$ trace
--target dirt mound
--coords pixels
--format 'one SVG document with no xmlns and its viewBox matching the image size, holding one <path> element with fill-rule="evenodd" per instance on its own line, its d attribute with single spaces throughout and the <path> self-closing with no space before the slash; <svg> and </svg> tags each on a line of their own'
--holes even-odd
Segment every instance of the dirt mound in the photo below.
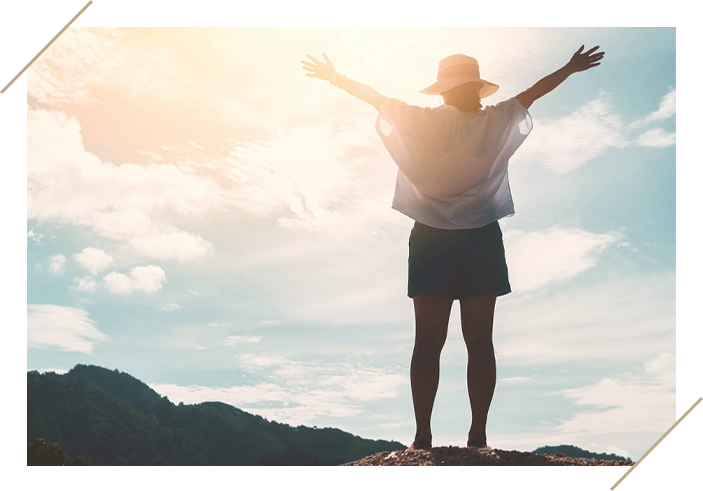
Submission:
<svg viewBox="0 0 703 491">
<path fill-rule="evenodd" d="M 632 466 L 633 462 L 629 460 L 625 462 L 612 460 L 602 460 L 568 457 L 560 453 L 553 455 L 536 455 L 528 452 L 501 450 L 497 449 L 471 448 L 448 446 L 450 447 L 436 447 L 429 450 L 414 450 L 408 449 L 400 451 L 382 452 L 342 465 L 349 466 L 459 466 L 463 465 L 492 466 Z"/>
</svg>

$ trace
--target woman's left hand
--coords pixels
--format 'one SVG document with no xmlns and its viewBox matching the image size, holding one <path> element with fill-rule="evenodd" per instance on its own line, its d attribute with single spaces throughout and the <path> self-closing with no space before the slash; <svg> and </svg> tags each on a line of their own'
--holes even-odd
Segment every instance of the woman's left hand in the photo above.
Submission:
<svg viewBox="0 0 703 491">
<path fill-rule="evenodd" d="M 311 63 L 305 60 L 302 61 L 303 69 L 312 73 L 306 73 L 307 76 L 318 78 L 326 81 L 330 81 L 332 76 L 336 72 L 329 58 L 323 53 L 325 63 L 321 62 L 309 54 L 305 55 L 314 63 Z"/>
</svg>

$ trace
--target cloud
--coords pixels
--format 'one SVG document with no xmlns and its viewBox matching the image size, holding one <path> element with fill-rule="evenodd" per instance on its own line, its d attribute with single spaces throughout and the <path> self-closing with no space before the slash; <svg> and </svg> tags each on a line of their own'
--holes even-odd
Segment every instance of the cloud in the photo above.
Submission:
<svg viewBox="0 0 703 491">
<path fill-rule="evenodd" d="M 176 303 L 169 303 L 165 305 L 162 308 L 163 311 L 169 311 L 178 310 L 183 309 L 181 308 L 183 307 Z"/>
<path fill-rule="evenodd" d="M 243 344 L 249 344 L 258 343 L 262 340 L 262 336 L 258 336 L 244 335 L 242 336 L 232 335 L 227 337 L 222 340 L 215 343 L 215 345 L 222 346 L 235 346 Z"/>
<path fill-rule="evenodd" d="M 357 418 L 366 416 L 359 403 L 397 397 L 407 384 L 405 369 L 375 367 L 345 363 L 334 363 L 326 364 L 296 361 L 277 356 L 260 356 L 247 354 L 236 357 L 241 367 L 262 380 L 254 385 L 223 387 L 181 386 L 170 384 L 149 384 L 154 390 L 169 397 L 172 401 L 192 404 L 207 401 L 220 401 L 273 420 L 282 421 L 292 425 L 307 424 L 321 418 Z"/>
<path fill-rule="evenodd" d="M 80 292 L 91 293 L 100 286 L 92 276 L 86 276 L 84 277 L 74 277 L 72 281 L 75 289 Z"/>
<path fill-rule="evenodd" d="M 502 385 L 514 385 L 523 383 L 532 380 L 532 377 L 519 376 L 517 377 L 511 377 L 498 379 L 498 383 Z"/>
<path fill-rule="evenodd" d="M 368 132 L 369 118 L 347 117 L 334 117 L 323 122 L 300 124 L 290 128 L 277 128 L 266 137 L 252 141 L 235 142 L 221 166 L 221 171 L 234 187 L 231 197 L 232 206 L 245 210 L 255 216 L 278 215 L 278 224 L 286 228 L 296 228 L 305 230 L 341 233 L 374 220 L 392 222 L 397 218 L 388 207 L 388 195 L 395 177 L 396 167 L 384 153 L 373 132 Z M 378 160 L 386 160 L 383 165 L 378 165 Z"/>
<path fill-rule="evenodd" d="M 130 242 L 134 249 L 144 256 L 162 260 L 169 260 L 176 259 L 181 261 L 185 261 L 201 257 L 206 255 L 214 250 L 212 245 L 201 237 L 196 235 L 169 227 L 168 231 L 156 235 L 145 237 L 135 237 Z"/>
<path fill-rule="evenodd" d="M 218 186 L 212 177 L 198 175 L 170 163 L 141 165 L 126 163 L 118 165 L 103 161 L 85 150 L 78 120 L 57 111 L 29 109 L 28 114 L 28 190 L 27 218 L 87 227 L 101 236 L 133 245 L 135 252 L 151 257 L 185 260 L 201 256 L 212 247 L 205 239 L 174 227 L 168 223 L 169 217 L 178 216 L 197 217 L 211 210 L 219 209 L 224 201 L 225 191 Z M 107 257 L 101 256 L 98 260 L 104 261 Z"/>
<path fill-rule="evenodd" d="M 597 264 L 598 256 L 607 248 L 619 240 L 619 234 L 613 233 L 598 234 L 575 228 L 552 227 L 548 229 L 534 232 L 525 232 L 517 230 L 506 230 L 504 235 L 505 239 L 506 257 L 510 273 L 511 286 L 515 292 L 524 293 L 535 291 L 555 282 L 561 282 L 574 278 Z"/>
<path fill-rule="evenodd" d="M 91 247 L 85 247 L 80 253 L 74 254 L 74 259 L 85 268 L 93 275 L 96 275 L 100 272 L 106 269 L 111 265 L 114 264 L 114 259 L 103 250 Z"/>
<path fill-rule="evenodd" d="M 512 433 L 508 435 L 494 435 L 492 439 L 495 445 L 530 451 L 545 445 L 558 445 L 567 443 L 598 452 L 612 453 L 638 460 L 646 448 L 670 427 L 675 420 L 675 358 L 670 352 L 660 352 L 639 365 L 639 370 L 601 379 L 592 384 L 556 391 L 542 395 L 561 396 L 575 407 L 571 415 L 555 423 L 549 422 L 549 427 L 540 432 L 522 433 Z"/>
<path fill-rule="evenodd" d="M 28 94 L 45 104 L 51 104 L 77 102 L 90 102 L 86 88 L 99 78 L 108 69 L 115 66 L 114 58 L 108 55 L 117 42 L 116 29 L 108 28 L 70 28 L 53 44 L 45 57 L 40 57 L 28 71 L 27 89 Z M 70 81 L 63 77 L 64 74 L 70 74 Z M 78 81 L 82 79 L 82 83 L 69 83 Z"/>
<path fill-rule="evenodd" d="M 660 122 L 668 119 L 672 117 L 676 114 L 676 89 L 673 89 L 664 96 L 659 105 L 658 109 L 647 116 L 630 124 L 629 129 L 639 128 L 655 122 Z"/>
<path fill-rule="evenodd" d="M 40 233 L 34 232 L 34 230 L 30 229 L 27 233 L 28 244 L 30 239 L 36 245 L 40 245 L 42 244 L 42 240 L 44 237 L 44 235 Z"/>
<path fill-rule="evenodd" d="M 329 326 L 350 325 L 385 325 L 413 322 L 412 303 L 407 297 L 407 239 L 410 225 L 403 227 L 386 227 L 381 237 L 363 233 L 352 241 L 333 235 L 321 240 L 317 237 L 304 236 L 288 241 L 266 238 L 273 246 L 234 259 L 235 264 L 231 268 L 271 273 L 271 279 L 266 283 L 267 295 L 276 300 L 276 311 L 286 312 L 288 322 L 322 323 Z M 503 231 L 511 283 L 514 292 L 513 296 L 535 294 L 554 286 L 562 287 L 598 265 L 605 252 L 620 240 L 620 234 L 615 232 L 597 233 L 573 227 L 554 227 L 534 232 L 527 232 L 510 229 Z M 316 275 L 308 274 L 313 269 Z"/>
<path fill-rule="evenodd" d="M 608 149 L 628 147 L 630 144 L 624 133 L 624 127 L 621 118 L 613 109 L 608 96 L 604 92 L 600 97 L 583 105 L 569 115 L 556 119 L 535 120 L 533 131 L 516 155 L 516 161 L 529 160 L 538 162 L 548 169 L 558 174 L 568 173 L 582 166 L 589 161 L 604 154 Z"/>
<path fill-rule="evenodd" d="M 96 344 L 108 341 L 108 336 L 98 330 L 87 311 L 80 309 L 55 305 L 30 304 L 26 307 L 28 311 L 27 320 L 27 343 L 30 348 L 45 349 L 49 348 L 79 352 L 86 354 L 92 354 Z"/>
<path fill-rule="evenodd" d="M 68 370 L 60 368 L 51 368 L 37 369 L 31 368 L 27 370 L 30 371 L 36 371 L 40 373 L 47 373 L 52 372 L 61 375 L 68 373 Z"/>
<path fill-rule="evenodd" d="M 64 273 L 66 261 L 66 257 L 62 254 L 59 254 L 48 257 L 48 270 L 50 274 L 57 276 L 61 275 Z"/>
<path fill-rule="evenodd" d="M 661 349 L 674 349 L 676 321 L 675 296 L 675 275 L 672 271 L 654 274 L 632 274 L 622 277 L 610 277 L 589 285 L 578 285 L 530 297 L 506 299 L 500 307 L 496 309 L 494 342 L 499 363 L 511 366 L 531 366 L 565 362 L 589 361 L 596 363 L 601 360 L 641 362 L 639 360 L 654 357 Z M 449 348 L 463 356 L 464 347 Z"/>
<path fill-rule="evenodd" d="M 592 385 L 562 391 L 565 397 L 578 406 L 598 407 L 607 408 L 599 411 L 589 410 L 579 412 L 558 426 L 555 431 L 567 433 L 577 433 L 597 429 L 603 433 L 621 433 L 625 432 L 636 433 L 648 431 L 666 431 L 675 419 L 675 357 L 669 353 L 661 353 L 644 364 L 646 375 L 637 375 L 627 374 L 614 378 L 605 378 Z"/>
<path fill-rule="evenodd" d="M 121 295 L 137 292 L 152 293 L 161 289 L 166 280 L 166 275 L 162 268 L 153 265 L 136 267 L 132 269 L 129 275 L 113 272 L 110 273 L 103 278 L 103 287 L 109 292 Z"/>
<path fill-rule="evenodd" d="M 655 128 L 647 131 L 640 135 L 636 141 L 636 143 L 642 146 L 649 147 L 661 148 L 675 145 L 676 141 L 676 134 L 671 132 L 664 131 L 663 129 Z"/>
</svg>

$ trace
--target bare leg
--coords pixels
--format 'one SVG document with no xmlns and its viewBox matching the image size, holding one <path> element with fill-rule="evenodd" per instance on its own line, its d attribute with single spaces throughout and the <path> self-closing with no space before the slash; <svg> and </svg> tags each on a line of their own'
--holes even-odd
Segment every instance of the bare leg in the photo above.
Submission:
<svg viewBox="0 0 703 491">
<path fill-rule="evenodd" d="M 415 318 L 416 326 L 415 343 L 411 363 L 410 373 L 412 394 L 416 423 L 415 443 L 419 445 L 431 445 L 432 436 L 430 424 L 432 410 L 435 399 L 439 381 L 440 355 L 447 336 L 449 318 L 453 299 L 436 295 L 427 295 L 414 296 Z"/>
<path fill-rule="evenodd" d="M 469 442 L 485 446 L 487 417 L 494 392 L 496 383 L 496 364 L 492 336 L 493 323 L 496 298 L 496 294 L 491 294 L 461 299 L 461 319 L 463 335 L 468 351 L 467 383 L 472 414 L 472 424 L 469 433 Z"/>
</svg>

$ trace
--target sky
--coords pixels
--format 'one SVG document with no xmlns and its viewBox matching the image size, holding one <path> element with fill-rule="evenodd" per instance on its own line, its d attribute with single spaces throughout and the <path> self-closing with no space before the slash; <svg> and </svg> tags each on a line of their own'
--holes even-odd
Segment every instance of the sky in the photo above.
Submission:
<svg viewBox="0 0 703 491">
<path fill-rule="evenodd" d="M 27 369 L 65 372 L 80 362 L 128 372 L 177 404 L 217 400 L 282 423 L 341 429 L 371 439 L 393 439 L 410 445 L 415 429 L 408 379 L 414 332 L 412 300 L 406 297 L 408 241 L 412 220 L 390 208 L 397 169 L 375 132 L 376 110 L 330 84 L 304 76 L 300 63 L 307 52 L 320 59 L 324 50 L 340 73 L 413 105 L 438 106 L 442 100 L 418 92 L 435 80 L 439 59 L 460 52 L 478 59 L 482 77 L 501 86 L 484 104 L 507 100 L 566 63 L 580 45 L 599 46 L 607 53 L 601 66 L 574 76 L 530 108 L 535 128 L 511 161 L 509 170 L 516 215 L 501 220 L 513 292 L 497 301 L 494 331 L 498 382 L 488 422 L 488 442 L 492 447 L 528 451 L 544 445 L 569 444 L 637 459 L 675 422 L 676 348 L 676 49 L 674 28 L 74 28 L 68 29 L 27 72 Z M 471 418 L 465 383 L 466 350 L 461 335 L 457 302 L 452 313 L 433 418 L 434 445 L 464 445 Z"/>
</svg>

